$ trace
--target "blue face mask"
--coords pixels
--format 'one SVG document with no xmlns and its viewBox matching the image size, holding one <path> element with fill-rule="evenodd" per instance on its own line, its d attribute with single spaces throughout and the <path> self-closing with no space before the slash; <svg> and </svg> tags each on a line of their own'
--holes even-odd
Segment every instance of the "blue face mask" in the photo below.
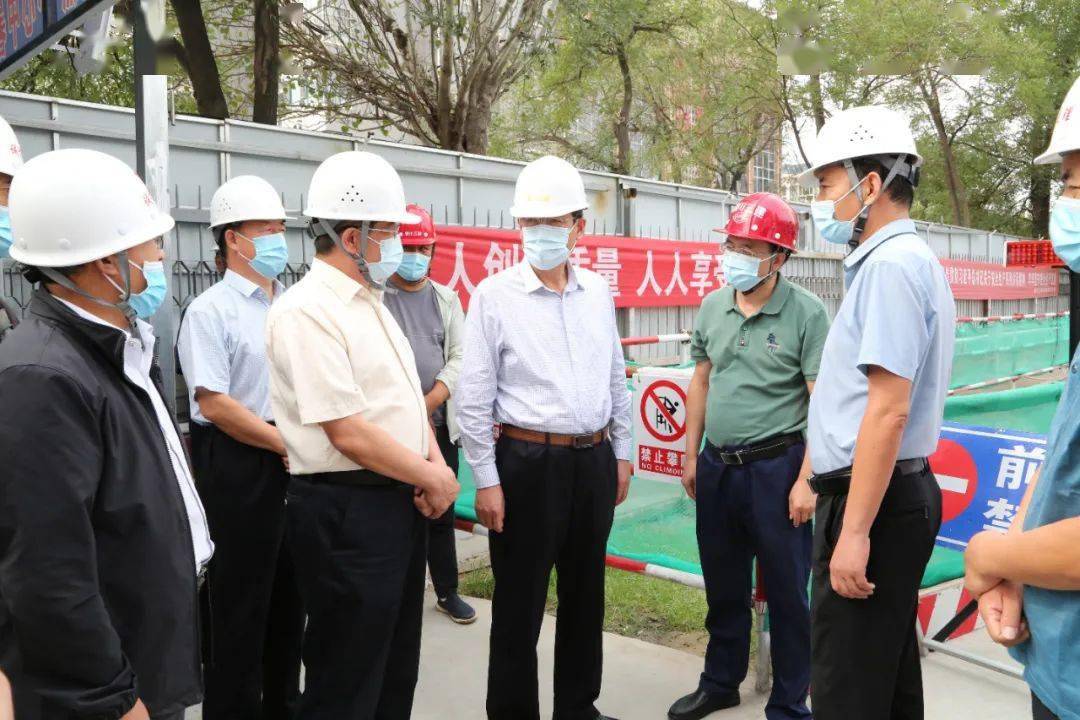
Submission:
<svg viewBox="0 0 1080 720">
<path fill-rule="evenodd" d="M 430 257 L 418 252 L 408 252 L 404 254 L 397 272 L 402 278 L 409 282 L 416 282 L 426 277 L 428 271 L 430 266 Z"/>
<path fill-rule="evenodd" d="M 762 261 L 771 261 L 775 254 L 767 258 L 762 259 L 731 251 L 726 251 L 722 257 L 722 267 L 727 282 L 743 293 L 748 292 L 757 287 L 773 274 L 772 272 L 763 277 L 758 275 L 758 270 Z"/>
<path fill-rule="evenodd" d="M 284 271 L 288 260 L 288 248 L 284 233 L 277 233 L 250 238 L 238 233 L 240 237 L 251 240 L 255 248 L 255 258 L 248 258 L 241 253 L 240 256 L 249 262 L 250 267 L 263 276 L 269 279 L 274 279 Z"/>
<path fill-rule="evenodd" d="M 530 265 L 542 271 L 551 270 L 565 263 L 569 256 L 570 250 L 568 244 L 570 228 L 547 225 L 536 225 L 522 228 L 523 243 L 525 256 Z"/>
<path fill-rule="evenodd" d="M 167 292 L 167 283 L 163 262 L 157 261 L 149 261 L 142 264 L 141 271 L 148 286 L 141 292 L 130 296 L 127 301 L 129 305 L 139 318 L 148 319 L 156 313 L 166 298 Z M 135 264 L 131 263 L 132 267 L 139 268 Z"/>
<path fill-rule="evenodd" d="M 380 288 L 384 286 L 391 276 L 395 274 L 402 262 L 403 254 L 403 248 L 399 236 L 395 235 L 382 241 L 369 240 L 379 245 L 380 249 L 380 260 L 376 262 L 367 262 L 366 266 L 368 275 L 373 283 Z"/>
<path fill-rule="evenodd" d="M 810 205 L 813 222 L 819 233 L 827 242 L 839 245 L 849 244 L 853 236 L 855 223 L 859 215 L 858 212 L 851 220 L 841 221 L 835 217 L 836 203 L 856 190 L 858 184 L 836 200 L 830 200 L 812 201 Z"/>
<path fill-rule="evenodd" d="M 10 255 L 10 248 L 13 243 L 13 238 L 10 220 L 9 208 L 0 205 L 0 261 Z"/>
<path fill-rule="evenodd" d="M 1049 220 L 1049 233 L 1055 252 L 1068 267 L 1074 271 L 1080 272 L 1080 198 L 1060 197 L 1055 204 Z"/>
</svg>

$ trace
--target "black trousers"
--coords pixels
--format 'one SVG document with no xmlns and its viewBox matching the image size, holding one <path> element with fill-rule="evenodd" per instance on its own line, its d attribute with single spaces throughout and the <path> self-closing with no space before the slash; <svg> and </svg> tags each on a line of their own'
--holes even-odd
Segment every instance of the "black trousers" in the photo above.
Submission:
<svg viewBox="0 0 1080 720">
<path fill-rule="evenodd" d="M 412 486 L 396 483 L 391 486 L 359 487 L 310 482 L 295 475 L 288 491 L 288 516 L 301 591 L 309 615 L 304 641 L 305 688 L 296 720 L 406 720 L 410 717 L 419 667 L 427 521 L 414 507 Z"/>
<path fill-rule="evenodd" d="M 202 714 L 206 720 L 288 720 L 294 713 L 299 697 L 300 659 L 304 614 L 288 544 L 285 519 L 285 494 L 289 477 L 278 454 L 238 442 L 217 428 L 191 423 L 192 454 L 197 487 L 204 505 L 215 550 L 202 593 L 203 608 L 205 697 Z"/>
<path fill-rule="evenodd" d="M 916 631 L 918 589 L 941 523 L 941 494 L 934 476 L 927 470 L 919 474 L 892 478 L 870 532 L 870 552 L 867 570 L 868 580 L 877 586 L 872 596 L 864 600 L 842 598 L 831 589 L 829 569 L 832 553 L 840 534 L 847 496 L 823 496 L 818 499 L 815 522 L 812 605 L 812 642 L 811 695 L 815 720 L 920 720 L 924 717 L 921 670 Z"/>
<path fill-rule="evenodd" d="M 440 599 L 458 591 L 458 571 L 454 525 L 455 507 L 452 503 L 448 510 L 440 517 L 429 522 L 429 531 L 427 561 L 436 594 Z M 457 446 L 451 442 L 448 428 L 445 424 L 435 428 L 436 438 L 445 461 L 456 475 L 459 469 L 459 455 Z"/>
<path fill-rule="evenodd" d="M 594 705 L 601 688 L 606 543 L 612 526 L 617 485 L 617 465 L 609 442 L 581 450 L 526 443 L 503 436 L 497 443 L 496 460 L 505 499 L 506 513 L 503 532 L 490 534 L 490 553 L 495 583 L 486 711 L 490 720 L 539 720 L 536 646 L 543 618 L 551 569 L 556 567 L 558 604 L 555 649 L 554 688 L 554 720 L 592 720 L 599 715 Z"/>
<path fill-rule="evenodd" d="M 1032 696 L 1032 702 L 1033 720 L 1060 720 L 1060 718 L 1044 705 L 1042 701 L 1033 693 Z"/>
</svg>

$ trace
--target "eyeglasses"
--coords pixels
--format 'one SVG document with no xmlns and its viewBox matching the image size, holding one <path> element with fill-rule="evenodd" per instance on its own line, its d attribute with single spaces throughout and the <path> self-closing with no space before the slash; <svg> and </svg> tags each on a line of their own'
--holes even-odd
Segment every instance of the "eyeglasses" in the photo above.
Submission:
<svg viewBox="0 0 1080 720">
<path fill-rule="evenodd" d="M 764 255 L 759 255 L 755 253 L 748 248 L 740 247 L 736 246 L 726 241 L 723 245 L 724 251 L 749 257 L 760 260 L 765 260 L 771 258 L 776 253 L 771 253 Z"/>
</svg>

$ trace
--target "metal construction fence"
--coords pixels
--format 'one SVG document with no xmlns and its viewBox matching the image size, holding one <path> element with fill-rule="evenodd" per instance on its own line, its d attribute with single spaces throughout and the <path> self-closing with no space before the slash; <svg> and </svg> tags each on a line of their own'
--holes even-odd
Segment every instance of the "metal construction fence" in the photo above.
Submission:
<svg viewBox="0 0 1080 720">
<path fill-rule="evenodd" d="M 173 213 L 177 221 L 172 272 L 173 304 L 166 310 L 178 315 L 190 300 L 216 280 L 212 238 L 207 228 L 210 196 L 223 181 L 241 174 L 259 174 L 280 190 L 287 209 L 296 219 L 288 223 L 290 262 L 283 278 L 287 284 L 304 274 L 314 250 L 304 236 L 300 211 L 313 169 L 329 155 L 349 149 L 367 149 L 385 157 L 400 171 L 409 199 L 430 208 L 437 222 L 468 226 L 511 227 L 509 212 L 519 162 L 334 134 L 305 131 L 240 122 L 176 116 L 170 127 L 169 183 Z M 596 172 L 583 172 L 590 201 L 589 232 L 698 241 L 719 239 L 712 231 L 723 224 L 739 197 L 727 192 Z M 15 128 L 27 158 L 52 149 L 75 147 L 96 149 L 112 154 L 135 166 L 134 110 L 0 91 L 0 114 Z M 817 235 L 810 221 L 802 222 L 800 246 L 805 250 L 789 262 L 785 275 L 820 296 L 834 314 L 843 296 L 842 258 Z M 919 222 L 918 231 L 941 258 L 1002 262 L 1005 241 L 1018 238 L 984 230 Z M 619 330 L 626 335 L 650 335 L 676 332 L 692 327 L 698 309 L 689 307 L 620 309 Z M 1009 301 L 957 301 L 958 315 L 990 315 L 1067 310 L 1067 295 L 1052 298 Z M 659 362 L 677 357 L 678 345 L 666 344 L 631 349 L 630 358 L 644 362 Z M 30 291 L 8 265 L 4 270 L 0 291 L 24 306 Z M 809 207 L 796 204 L 796 209 L 807 219 Z"/>
</svg>

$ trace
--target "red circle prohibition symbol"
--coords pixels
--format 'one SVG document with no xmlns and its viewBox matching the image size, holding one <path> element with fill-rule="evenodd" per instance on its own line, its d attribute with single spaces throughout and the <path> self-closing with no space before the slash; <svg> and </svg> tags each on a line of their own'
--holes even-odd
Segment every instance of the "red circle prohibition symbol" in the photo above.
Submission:
<svg viewBox="0 0 1080 720">
<path fill-rule="evenodd" d="M 667 380 L 659 380 L 654 382 L 645 389 L 640 405 L 640 416 L 649 433 L 660 441 L 669 442 L 676 441 L 685 434 L 685 414 L 686 396 L 682 388 L 674 382 Z M 677 411 L 675 407 L 670 406 L 670 399 L 660 396 L 657 391 L 661 388 L 674 391 L 682 405 L 683 409 L 684 421 L 680 426 L 675 417 Z M 669 426 L 672 430 L 667 433 L 663 432 L 657 427 L 661 422 Z M 647 410 L 651 405 L 655 410 L 655 414 L 651 422 Z"/>
</svg>

